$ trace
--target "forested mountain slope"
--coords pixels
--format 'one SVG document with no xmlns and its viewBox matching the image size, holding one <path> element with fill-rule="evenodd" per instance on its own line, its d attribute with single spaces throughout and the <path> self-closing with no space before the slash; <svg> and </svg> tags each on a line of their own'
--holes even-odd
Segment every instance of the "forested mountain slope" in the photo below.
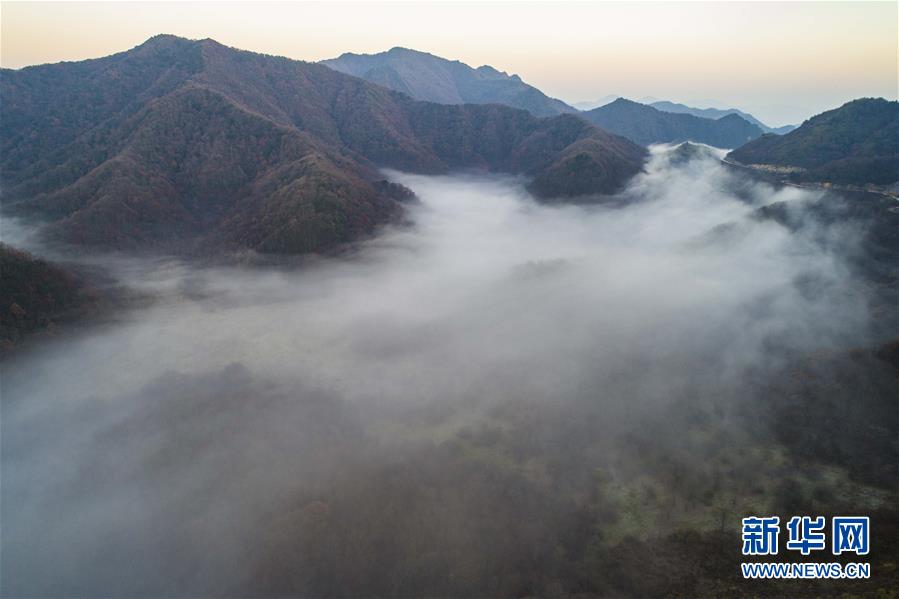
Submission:
<svg viewBox="0 0 899 599">
<path fill-rule="evenodd" d="M 24 213 L 37 213 L 55 221 L 48 233 L 63 241 L 118 248 L 205 247 L 294 253 L 323 250 L 365 234 L 396 216 L 404 191 L 382 182 L 376 166 L 434 174 L 468 168 L 527 174 L 543 182 L 536 190 L 591 194 L 612 192 L 642 168 L 644 150 L 628 141 L 598 129 L 571 115 L 541 120 L 524 111 L 497 105 L 443 105 L 415 101 L 407 96 L 319 65 L 232 49 L 211 40 L 194 41 L 158 35 L 133 50 L 100 59 L 3 71 L 0 93 L 0 145 L 5 207 Z M 575 183 L 551 181 L 561 171 Z M 560 163 L 576 162 L 577 168 L 558 171 Z"/>
</svg>

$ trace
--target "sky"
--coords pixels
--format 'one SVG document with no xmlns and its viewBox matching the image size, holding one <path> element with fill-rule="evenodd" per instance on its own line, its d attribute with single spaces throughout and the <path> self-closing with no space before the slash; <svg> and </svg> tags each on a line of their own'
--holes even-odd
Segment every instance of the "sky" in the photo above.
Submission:
<svg viewBox="0 0 899 599">
<path fill-rule="evenodd" d="M 439 3 L 333 2 L 326 3 L 208 2 L 1 2 L 0 64 L 7 68 L 104 56 L 136 46 L 156 33 L 169 33 L 195 39 L 210 37 L 229 46 L 310 61 L 335 57 L 344 52 L 373 53 L 401 45 L 478 66 L 486 64 L 517 75 L 548 94 L 568 102 L 591 101 L 612 94 L 638 99 L 648 96 L 700 106 L 737 107 L 749 111 L 771 126 L 792 124 L 857 97 L 878 96 L 897 99 L 898 2 L 637 2 Z"/>
</svg>

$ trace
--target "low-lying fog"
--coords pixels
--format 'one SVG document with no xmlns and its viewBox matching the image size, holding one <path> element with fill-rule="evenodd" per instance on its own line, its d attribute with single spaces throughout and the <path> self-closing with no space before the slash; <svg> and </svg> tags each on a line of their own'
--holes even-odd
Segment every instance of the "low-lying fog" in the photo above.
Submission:
<svg viewBox="0 0 899 599">
<path fill-rule="evenodd" d="M 527 440 L 541 447 L 522 475 L 553 495 L 564 481 L 573 494 L 598 466 L 626 472 L 629 457 L 616 453 L 621 432 L 637 430 L 674 402 L 714 403 L 723 422 L 748 386 L 794 355 L 863 343 L 867 332 L 866 308 L 840 258 L 770 221 L 750 218 L 761 204 L 810 197 L 810 192 L 741 181 L 710 156 L 685 162 L 668 148 L 656 148 L 646 173 L 636 178 L 617 204 L 604 207 L 546 206 L 534 203 L 516 178 L 464 176 L 431 177 L 389 173 L 421 198 L 409 211 L 410 225 L 388 229 L 346 256 L 320 259 L 298 269 L 199 268 L 174 260 L 112 259 L 107 267 L 128 285 L 157 299 L 105 323 L 37 344 L 4 362 L 2 374 L 2 574 L 4 595 L 97 596 L 286 593 L 351 594 L 360 588 L 399 594 L 434 589 L 420 572 L 444 572 L 483 550 L 482 563 L 499 563 L 512 554 L 499 539 L 517 529 L 514 521 L 504 524 L 506 504 L 520 517 L 556 522 L 535 503 L 516 507 L 512 482 L 491 488 L 492 470 L 469 472 L 442 454 L 482 430 L 510 430 L 525 418 L 543 435 Z M 564 432 L 575 426 L 594 441 L 587 447 Z M 478 573 L 454 573 L 478 588 Z M 310 548 L 316 526 L 331 526 Z M 528 542 L 538 547 L 545 540 L 538 531 Z"/>
</svg>

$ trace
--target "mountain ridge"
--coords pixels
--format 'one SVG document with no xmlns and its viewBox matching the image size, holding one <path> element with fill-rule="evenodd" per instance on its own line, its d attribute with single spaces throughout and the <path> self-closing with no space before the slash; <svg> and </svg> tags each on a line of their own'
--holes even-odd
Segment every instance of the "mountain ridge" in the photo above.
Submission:
<svg viewBox="0 0 899 599">
<path fill-rule="evenodd" d="M 99 59 L 3 71 L 0 112 L 0 163 L 6 208 L 52 218 L 49 235 L 67 242 L 122 248 L 166 247 L 181 250 L 190 245 L 284 253 L 321 251 L 364 236 L 402 211 L 396 198 L 408 195 L 380 182 L 379 166 L 432 174 L 467 168 L 525 174 L 547 180 L 540 170 L 550 167 L 565 148 L 585 137 L 597 140 L 584 148 L 591 166 L 605 171 L 581 174 L 590 184 L 577 187 L 587 193 L 611 193 L 642 168 L 643 149 L 567 115 L 542 120 L 522 110 L 492 104 L 447 106 L 423 102 L 320 65 L 229 48 L 212 40 L 191 40 L 161 34 L 130 50 Z"/>
<path fill-rule="evenodd" d="M 733 113 L 716 120 L 707 119 L 687 114 L 666 113 L 648 105 L 621 98 L 613 102 L 583 113 L 583 117 L 599 127 L 627 138 L 642 145 L 649 145 L 655 143 L 677 143 L 688 141 L 703 143 L 721 148 L 735 148 L 762 135 L 762 129 Z"/>
<path fill-rule="evenodd" d="M 857 185 L 871 184 L 886 185 L 899 181 L 899 102 L 876 98 L 860 98 L 810 118 L 794 131 L 782 136 L 766 135 L 729 153 L 727 159 L 763 170 L 776 170 L 791 180 Z"/>
<path fill-rule="evenodd" d="M 458 60 L 449 60 L 430 53 L 402 47 L 394 47 L 384 52 L 372 54 L 345 53 L 336 58 L 320 61 L 328 67 L 404 93 L 415 99 L 445 104 L 475 103 L 479 104 L 498 103 L 526 110 L 537 116 L 550 116 L 577 112 L 574 108 L 561 101 L 547 96 L 538 89 L 523 82 L 517 74 L 510 75 L 489 65 L 484 65 L 474 68 Z"/>
<path fill-rule="evenodd" d="M 649 105 L 664 112 L 690 114 L 702 118 L 719 119 L 730 114 L 736 114 L 745 120 L 758 126 L 765 133 L 785 134 L 795 129 L 796 125 L 787 125 L 779 127 L 771 127 L 762 122 L 752 115 L 744 111 L 734 108 L 721 109 L 717 108 L 697 108 L 683 104 L 664 100 L 651 102 Z"/>
</svg>

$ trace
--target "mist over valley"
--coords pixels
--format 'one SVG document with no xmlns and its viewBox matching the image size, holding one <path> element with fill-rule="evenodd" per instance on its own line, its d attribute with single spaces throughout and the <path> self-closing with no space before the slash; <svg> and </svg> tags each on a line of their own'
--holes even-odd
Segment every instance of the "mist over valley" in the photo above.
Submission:
<svg viewBox="0 0 899 599">
<path fill-rule="evenodd" d="M 347 253 L 283 267 L 202 266 L 174 257 L 90 258 L 143 300 L 107 321 L 65 332 L 12 355 L 3 367 L 3 587 L 5 596 L 214 596 L 491 594 L 704 592 L 722 583 L 705 553 L 736 542 L 732 528 L 744 510 L 804 506 L 831 511 L 851 501 L 873 511 L 887 506 L 896 491 L 895 412 L 896 355 L 849 352 L 884 343 L 890 335 L 869 310 L 874 292 L 846 258 L 863 240 L 850 223 L 821 222 L 802 206 L 821 202 L 824 194 L 754 181 L 720 163 L 720 152 L 697 146 L 657 146 L 644 170 L 609 204 L 556 206 L 536 203 L 520 178 L 490 175 L 421 176 L 389 171 L 382 174 L 416 193 L 404 222 L 388 226 Z M 820 406 L 852 397 L 856 404 L 843 426 L 888 428 L 866 436 L 867 447 L 843 446 L 823 455 L 783 433 L 805 400 Z M 678 532 L 689 525 L 704 549 L 694 558 L 701 574 L 681 579 L 651 568 L 647 577 L 619 554 L 623 545 L 647 552 L 653 540 L 677 555 Z M 795 231 L 758 212 L 779 204 L 807 215 Z M 854 380 L 864 371 L 868 394 L 860 404 Z M 875 447 L 864 468 L 852 461 Z M 839 235 L 838 251 L 821 241 Z"/>
</svg>

